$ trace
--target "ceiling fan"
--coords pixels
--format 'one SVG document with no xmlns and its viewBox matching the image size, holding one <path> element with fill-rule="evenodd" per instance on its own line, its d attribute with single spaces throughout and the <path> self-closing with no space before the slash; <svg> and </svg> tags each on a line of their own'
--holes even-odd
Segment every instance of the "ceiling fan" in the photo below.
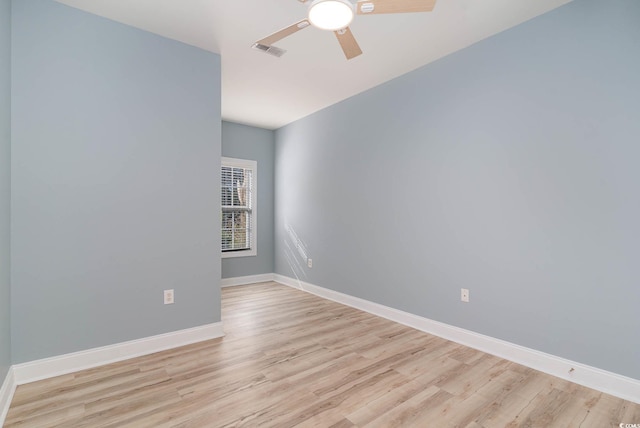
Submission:
<svg viewBox="0 0 640 428">
<path fill-rule="evenodd" d="M 320 29 L 334 32 L 345 55 L 348 60 L 363 53 L 349 27 L 355 15 L 424 12 L 432 11 L 437 0 L 358 0 L 355 4 L 348 0 L 298 0 L 302 3 L 309 3 L 307 18 L 293 24 L 270 35 L 256 42 L 253 46 L 256 49 L 270 53 L 276 56 L 281 56 L 285 51 L 274 46 L 274 43 L 311 25 Z"/>
</svg>

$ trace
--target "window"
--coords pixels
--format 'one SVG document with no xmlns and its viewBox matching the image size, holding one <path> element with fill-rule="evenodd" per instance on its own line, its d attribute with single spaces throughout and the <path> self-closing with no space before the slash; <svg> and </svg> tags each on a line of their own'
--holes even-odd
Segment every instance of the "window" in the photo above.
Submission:
<svg viewBox="0 0 640 428">
<path fill-rule="evenodd" d="M 256 212 L 256 194 L 257 162 L 253 161 L 223 157 L 221 168 L 221 204 L 222 208 L 221 217 L 221 249 L 223 258 L 246 256 L 256 256 L 257 217 Z"/>
</svg>

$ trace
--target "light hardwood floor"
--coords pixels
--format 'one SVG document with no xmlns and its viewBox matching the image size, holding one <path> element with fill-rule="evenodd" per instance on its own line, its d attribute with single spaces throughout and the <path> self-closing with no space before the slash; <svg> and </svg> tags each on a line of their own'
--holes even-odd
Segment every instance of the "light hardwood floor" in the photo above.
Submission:
<svg viewBox="0 0 640 428">
<path fill-rule="evenodd" d="M 226 337 L 18 387 L 4 427 L 225 427 L 248 426 L 290 427 L 354 427 L 617 427 L 622 423 L 640 423 L 640 405 L 632 403 L 549 376 L 522 366 L 273 282 L 223 289 L 223 318 Z"/>
</svg>

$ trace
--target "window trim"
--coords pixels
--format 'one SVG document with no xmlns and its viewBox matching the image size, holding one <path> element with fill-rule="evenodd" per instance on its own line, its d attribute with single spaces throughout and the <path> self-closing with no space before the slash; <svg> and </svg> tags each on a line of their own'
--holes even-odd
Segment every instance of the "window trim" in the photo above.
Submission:
<svg viewBox="0 0 640 428">
<path fill-rule="evenodd" d="M 240 257 L 257 256 L 257 235 L 258 231 L 257 212 L 257 197 L 258 181 L 257 176 L 258 172 L 257 165 L 257 161 L 244 159 L 225 157 L 221 157 L 221 163 L 218 172 L 219 177 L 223 167 L 232 167 L 248 169 L 252 170 L 251 214 L 252 228 L 250 248 L 251 249 L 224 251 L 222 250 L 220 241 L 220 251 L 222 259 Z M 219 225 L 220 231 L 222 226 L 222 204 L 220 206 L 220 216 Z M 222 188 L 222 182 L 220 182 L 220 188 Z M 221 203 L 221 197 L 218 201 Z"/>
</svg>

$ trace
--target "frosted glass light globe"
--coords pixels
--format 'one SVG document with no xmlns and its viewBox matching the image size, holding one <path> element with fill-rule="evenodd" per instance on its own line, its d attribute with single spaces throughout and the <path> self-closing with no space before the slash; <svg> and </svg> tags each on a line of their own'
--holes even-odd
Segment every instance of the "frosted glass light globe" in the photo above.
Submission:
<svg viewBox="0 0 640 428">
<path fill-rule="evenodd" d="M 346 28 L 350 25 L 354 17 L 354 8 L 351 2 L 347 0 L 315 0 L 309 5 L 308 19 L 311 24 L 320 29 L 334 31 Z"/>
</svg>

